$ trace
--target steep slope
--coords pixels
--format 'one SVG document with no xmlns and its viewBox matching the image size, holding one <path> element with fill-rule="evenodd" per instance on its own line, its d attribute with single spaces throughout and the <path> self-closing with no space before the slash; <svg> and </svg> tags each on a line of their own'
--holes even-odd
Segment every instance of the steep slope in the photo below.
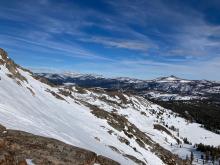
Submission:
<svg viewBox="0 0 220 165">
<path fill-rule="evenodd" d="M 1 67 L 0 74 L 0 123 L 11 129 L 16 129 L 47 137 L 54 138 L 69 144 L 95 152 L 98 155 L 102 155 L 125 165 L 134 164 L 149 164 L 153 165 L 168 164 L 189 164 L 189 161 L 182 161 L 193 149 L 193 144 L 203 142 L 201 143 L 218 146 L 219 142 L 220 136 L 204 129 L 198 124 L 187 121 L 171 111 L 163 108 L 146 100 L 142 97 L 123 93 L 116 91 L 110 91 L 99 88 L 86 89 L 71 85 L 57 86 L 52 86 L 45 83 L 42 78 L 36 79 L 32 73 L 20 67 L 7 57 L 7 55 L 2 49 L 0 52 Z M 188 138 L 192 145 L 183 145 L 184 138 Z M 184 146 L 180 148 L 180 144 Z"/>
<path fill-rule="evenodd" d="M 90 113 L 90 109 L 85 106 L 77 104 L 73 99 L 68 98 L 65 99 L 56 93 L 55 89 L 34 79 L 31 75 L 31 73 L 25 71 L 15 65 L 10 67 L 14 68 L 12 73 L 7 67 L 8 57 L 5 57 L 5 52 L 3 52 L 1 69 L 0 74 L 1 79 L 0 82 L 0 93 L 1 97 L 0 102 L 0 122 L 8 128 L 17 129 L 33 133 L 39 135 L 50 137 L 61 140 L 61 141 L 94 151 L 98 154 L 113 158 L 120 163 L 133 164 L 133 161 L 113 151 L 108 145 L 113 144 L 121 145 L 121 148 L 124 149 L 126 154 L 133 155 L 134 150 L 127 149 L 126 145 L 122 143 L 115 137 L 109 135 L 106 130 L 100 128 L 104 126 L 107 128 L 109 127 L 107 123 L 99 119 Z M 110 144 L 101 143 L 95 138 L 99 135 L 108 140 Z M 154 154 L 149 153 L 154 157 L 159 160 Z M 23 79 L 15 75 L 22 75 Z"/>
</svg>

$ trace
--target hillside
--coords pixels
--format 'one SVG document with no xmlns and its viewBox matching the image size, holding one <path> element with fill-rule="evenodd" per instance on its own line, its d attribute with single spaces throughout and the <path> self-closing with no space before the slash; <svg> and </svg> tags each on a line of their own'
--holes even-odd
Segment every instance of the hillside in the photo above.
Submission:
<svg viewBox="0 0 220 165">
<path fill-rule="evenodd" d="M 73 146 L 88 150 L 94 153 L 108 158 L 123 165 L 144 164 L 156 165 L 165 164 L 190 164 L 189 160 L 184 160 L 193 152 L 195 156 L 195 164 L 202 164 L 200 157 L 201 153 L 195 150 L 194 144 L 202 143 L 208 145 L 219 146 L 220 135 L 211 132 L 201 127 L 201 125 L 182 118 L 178 114 L 171 111 L 149 101 L 143 97 L 133 94 L 125 93 L 114 90 L 110 91 L 102 88 L 84 88 L 73 85 L 52 85 L 43 78 L 35 75 L 31 72 L 17 65 L 8 57 L 6 52 L 0 49 L 0 78 L 0 123 L 8 129 L 13 129 L 28 132 L 32 134 L 59 140 Z M 32 158 L 25 157 L 31 159 L 35 164 L 39 164 L 38 162 L 40 158 L 32 155 Z M 185 144 L 187 139 L 191 144 Z M 41 149 L 36 146 L 36 150 Z M 89 163 L 94 165 L 94 162 Z"/>
</svg>

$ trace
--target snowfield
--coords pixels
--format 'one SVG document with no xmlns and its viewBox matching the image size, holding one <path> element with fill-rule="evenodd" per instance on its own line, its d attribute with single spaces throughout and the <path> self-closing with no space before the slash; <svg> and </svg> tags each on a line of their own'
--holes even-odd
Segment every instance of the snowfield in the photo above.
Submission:
<svg viewBox="0 0 220 165">
<path fill-rule="evenodd" d="M 185 159 L 186 155 L 190 155 L 190 152 L 193 148 L 193 144 L 198 143 L 202 143 L 216 146 L 220 145 L 220 136 L 204 129 L 198 123 L 190 123 L 171 111 L 152 103 L 141 97 L 126 94 L 116 95 L 110 95 L 109 93 L 98 90 L 93 90 L 85 89 L 82 93 L 76 87 L 72 86 L 67 89 L 66 86 L 60 87 L 52 87 L 39 81 L 32 77 L 32 74 L 19 68 L 17 70 L 21 75 L 25 77 L 27 81 L 22 81 L 16 78 L 12 78 L 7 74 L 11 74 L 5 65 L 0 65 L 1 68 L 0 73 L 0 123 L 8 128 L 20 130 L 43 136 L 50 137 L 60 140 L 69 144 L 90 150 L 102 155 L 110 158 L 124 165 L 132 165 L 137 163 L 124 155 L 130 155 L 147 164 L 154 165 L 160 165 L 164 164 L 160 157 L 151 151 L 152 146 L 144 143 L 145 148 L 140 145 L 137 141 L 137 136 L 128 137 L 125 132 L 117 129 L 110 124 L 108 119 L 98 117 L 91 112 L 91 108 L 85 104 L 85 102 L 109 113 L 115 112 L 117 115 L 125 117 L 128 121 L 128 125 L 132 124 L 139 130 L 152 139 L 152 143 L 157 143 L 164 148 Z M 187 138 L 192 144 L 187 146 L 185 145 L 180 149 L 177 139 L 183 143 L 183 138 Z M 70 92 L 70 95 L 61 95 L 60 90 Z M 156 125 L 163 129 L 155 129 Z M 127 139 L 129 145 L 125 143 Z M 121 139 L 126 140 L 123 143 Z M 171 129 L 172 125 L 175 130 Z"/>
</svg>

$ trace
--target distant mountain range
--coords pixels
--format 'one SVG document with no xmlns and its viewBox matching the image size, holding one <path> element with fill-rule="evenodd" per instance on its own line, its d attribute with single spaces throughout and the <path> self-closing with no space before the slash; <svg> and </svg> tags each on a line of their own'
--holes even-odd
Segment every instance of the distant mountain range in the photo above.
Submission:
<svg viewBox="0 0 220 165">
<path fill-rule="evenodd" d="M 202 99 L 206 99 L 212 97 L 217 97 L 220 93 L 220 83 L 216 81 L 200 80 L 188 80 L 179 78 L 175 76 L 163 77 L 151 80 L 142 80 L 131 78 L 126 77 L 112 78 L 107 78 L 100 76 L 89 74 L 66 73 L 62 74 L 50 73 L 39 73 L 35 76 L 41 76 L 47 78 L 51 83 L 59 85 L 72 84 L 78 85 L 84 87 L 97 87 L 106 88 L 112 90 L 119 90 L 126 91 L 138 94 L 145 97 L 158 100 L 181 100 Z"/>
</svg>

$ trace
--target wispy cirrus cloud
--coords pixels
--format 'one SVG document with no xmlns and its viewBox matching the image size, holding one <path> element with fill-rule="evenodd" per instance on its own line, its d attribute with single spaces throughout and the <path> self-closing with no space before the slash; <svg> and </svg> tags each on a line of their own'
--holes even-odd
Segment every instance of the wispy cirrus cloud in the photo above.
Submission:
<svg viewBox="0 0 220 165">
<path fill-rule="evenodd" d="M 57 51 L 65 54 L 62 55 L 68 56 L 92 59 L 98 59 L 107 60 L 111 60 L 100 56 L 99 56 L 95 54 L 75 46 L 75 48 L 72 44 L 71 46 L 66 44 L 50 41 L 39 42 L 38 42 L 24 38 L 15 37 L 11 36 L 0 35 L 0 37 L 3 39 L 0 42 L 2 45 L 6 45 L 8 42 L 11 45 L 16 44 L 14 45 L 19 45 L 19 42 L 21 42 L 25 43 L 29 45 L 34 45 L 38 47 L 40 49 L 44 48 L 50 50 L 51 53 L 55 51 Z M 13 41 L 13 42 L 11 41 L 12 39 Z"/>
<path fill-rule="evenodd" d="M 156 46 L 149 42 L 149 43 L 143 41 L 135 40 L 129 39 L 131 40 L 125 39 L 118 39 L 107 37 L 91 37 L 93 38 L 81 39 L 80 40 L 80 41 L 87 42 L 89 42 L 101 44 L 108 47 L 121 48 L 125 49 L 134 50 L 140 51 L 147 52 L 148 48 L 152 48 Z"/>
<path fill-rule="evenodd" d="M 137 1 L 125 0 L 119 0 L 105 1 L 95 0 L 91 2 L 81 1 L 62 1 L 42 0 L 37 2 L 24 0 L 9 2 L 4 0 L 0 2 L 0 30 L 1 44 L 10 51 L 22 53 L 27 51 L 33 53 L 26 58 L 30 60 L 31 56 L 45 56 L 53 58 L 59 58 L 58 61 L 62 58 L 63 63 L 70 65 L 71 60 L 73 65 L 79 67 L 84 66 L 86 71 L 95 66 L 106 72 L 112 73 L 112 68 L 110 65 L 117 67 L 124 65 L 124 70 L 132 76 L 136 76 L 141 74 L 131 74 L 136 71 L 146 73 L 146 68 L 155 70 L 164 74 L 165 67 L 170 68 L 170 73 L 173 69 L 174 74 L 178 72 L 178 67 L 183 72 L 190 72 L 190 68 L 193 74 L 198 77 L 202 77 L 197 69 L 198 74 L 195 73 L 196 68 L 190 66 L 198 63 L 208 67 L 215 66 L 213 60 L 218 59 L 220 52 L 220 24 L 218 21 L 218 12 L 214 13 L 220 7 L 220 3 L 202 1 L 196 3 L 189 1 L 178 1 L 172 2 L 159 0 L 151 1 L 141 0 Z M 109 70 L 103 69 L 103 65 L 109 66 Z M 136 61 L 136 63 L 128 63 L 128 61 Z M 61 65 L 54 62 L 53 66 Z M 73 70 L 77 70 L 75 66 Z M 122 64 L 122 61 L 127 62 Z"/>
</svg>

